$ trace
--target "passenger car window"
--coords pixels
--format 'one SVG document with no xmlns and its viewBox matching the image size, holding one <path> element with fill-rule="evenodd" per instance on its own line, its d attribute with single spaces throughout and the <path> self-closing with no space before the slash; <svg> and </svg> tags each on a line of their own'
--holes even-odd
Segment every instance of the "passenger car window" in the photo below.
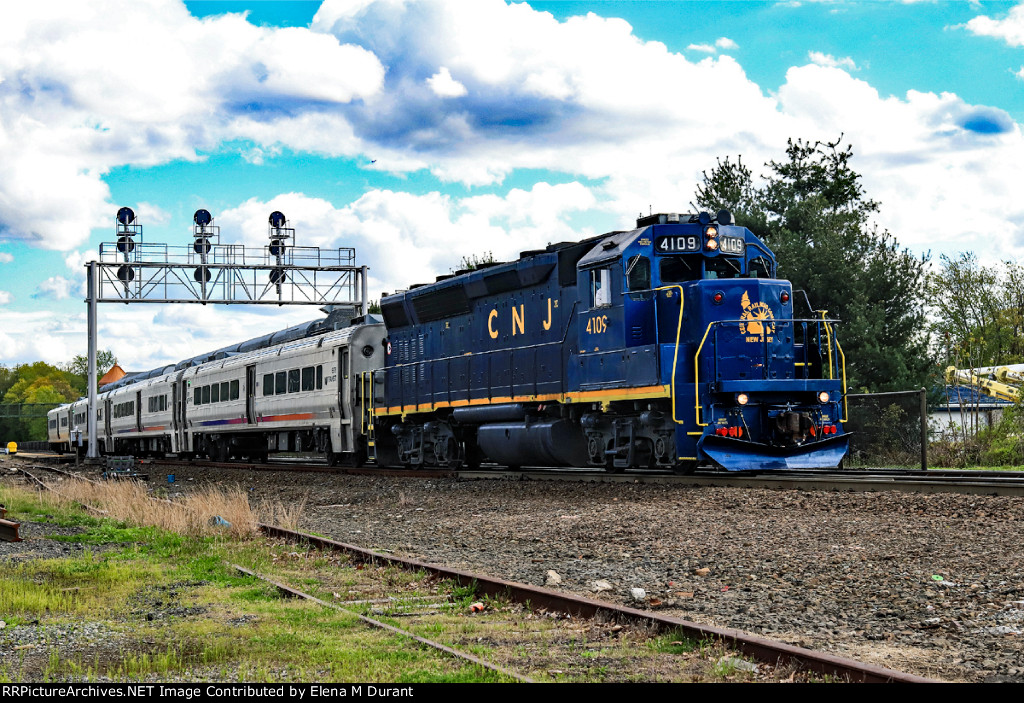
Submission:
<svg viewBox="0 0 1024 703">
<path fill-rule="evenodd" d="M 274 388 L 275 386 L 273 374 L 264 374 L 263 379 L 262 396 L 269 396 L 274 395 Z"/>
<path fill-rule="evenodd" d="M 287 392 L 287 375 L 284 371 L 275 373 L 276 394 L 283 394 Z"/>
<path fill-rule="evenodd" d="M 288 393 L 298 392 L 300 388 L 300 369 L 293 369 L 288 371 Z"/>
<path fill-rule="evenodd" d="M 314 390 L 314 367 L 306 367 L 301 370 L 301 389 L 304 391 L 309 391 Z"/>
<path fill-rule="evenodd" d="M 240 385 L 238 380 L 232 380 L 230 383 L 230 400 L 238 400 L 240 394 L 239 389 L 239 385 Z"/>
</svg>

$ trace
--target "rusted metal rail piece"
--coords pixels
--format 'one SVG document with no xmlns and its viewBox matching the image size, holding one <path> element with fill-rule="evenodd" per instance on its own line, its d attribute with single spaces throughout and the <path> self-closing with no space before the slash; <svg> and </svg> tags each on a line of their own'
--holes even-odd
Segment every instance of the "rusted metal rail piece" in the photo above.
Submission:
<svg viewBox="0 0 1024 703">
<path fill-rule="evenodd" d="M 515 582 L 507 581 L 415 560 L 383 554 L 345 543 L 260 523 L 259 528 L 266 534 L 293 541 L 300 541 L 321 549 L 347 552 L 360 561 L 383 563 L 400 567 L 425 571 L 441 578 L 450 579 L 463 586 L 475 586 L 478 592 L 494 596 L 504 596 L 539 607 L 585 617 L 600 615 L 613 619 L 643 622 L 662 631 L 679 631 L 693 638 L 720 641 L 764 662 L 796 664 L 803 669 L 834 676 L 853 682 L 878 683 L 892 682 L 909 683 L 935 683 L 939 681 L 769 640 L 736 630 L 703 625 L 680 619 Z"/>
<path fill-rule="evenodd" d="M 477 665 L 518 681 L 528 683 L 535 683 L 533 679 L 511 671 L 472 655 L 424 638 L 407 631 L 368 617 L 334 603 L 327 602 L 312 595 L 293 588 L 238 565 L 230 565 L 240 572 L 269 583 L 286 595 L 302 598 L 326 607 L 346 612 L 375 627 L 410 638 L 417 642 Z"/>
<path fill-rule="evenodd" d="M 4 519 L 0 519 L 0 540 L 10 542 L 18 542 L 23 541 L 18 532 L 20 525 L 21 524 Z"/>
</svg>

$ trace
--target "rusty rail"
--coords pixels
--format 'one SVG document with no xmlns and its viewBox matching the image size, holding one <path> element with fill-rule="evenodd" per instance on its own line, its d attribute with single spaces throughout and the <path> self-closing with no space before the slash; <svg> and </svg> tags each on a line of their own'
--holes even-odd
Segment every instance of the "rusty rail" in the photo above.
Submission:
<svg viewBox="0 0 1024 703">
<path fill-rule="evenodd" d="M 11 542 L 18 542 L 23 541 L 18 532 L 20 525 L 21 524 L 4 519 L 0 519 L 0 540 Z"/>
<path fill-rule="evenodd" d="M 855 682 L 874 683 L 939 683 L 936 680 L 778 642 L 731 629 L 707 626 L 676 618 L 520 583 L 513 582 L 411 559 L 405 559 L 320 537 L 260 523 L 259 528 L 266 534 L 289 540 L 306 543 L 320 549 L 346 552 L 358 560 L 393 565 L 402 568 L 425 571 L 441 578 L 450 579 L 463 586 L 474 586 L 478 592 L 489 595 L 509 597 L 516 601 L 585 617 L 600 615 L 613 619 L 622 619 L 643 622 L 661 631 L 679 631 L 696 639 L 720 641 L 764 662 L 771 663 L 779 662 L 795 664 L 803 669 Z"/>
</svg>

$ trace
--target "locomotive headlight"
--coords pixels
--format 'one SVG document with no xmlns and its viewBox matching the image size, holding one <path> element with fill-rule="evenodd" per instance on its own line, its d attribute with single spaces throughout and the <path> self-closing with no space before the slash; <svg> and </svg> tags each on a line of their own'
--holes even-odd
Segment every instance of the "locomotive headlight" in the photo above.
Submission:
<svg viewBox="0 0 1024 703">
<path fill-rule="evenodd" d="M 717 239 L 708 239 L 704 244 L 705 249 L 710 251 L 714 251 L 718 249 L 718 243 Z"/>
<path fill-rule="evenodd" d="M 736 397 L 736 402 L 740 405 L 744 405 L 748 404 L 749 400 L 749 396 L 745 393 L 739 393 Z"/>
<path fill-rule="evenodd" d="M 818 395 L 819 401 L 824 404 L 828 402 L 830 398 L 829 393 L 824 391 L 820 391 Z"/>
<path fill-rule="evenodd" d="M 718 235 L 718 229 L 714 226 L 709 226 L 705 228 L 704 233 L 705 237 L 709 239 L 716 238 Z"/>
</svg>

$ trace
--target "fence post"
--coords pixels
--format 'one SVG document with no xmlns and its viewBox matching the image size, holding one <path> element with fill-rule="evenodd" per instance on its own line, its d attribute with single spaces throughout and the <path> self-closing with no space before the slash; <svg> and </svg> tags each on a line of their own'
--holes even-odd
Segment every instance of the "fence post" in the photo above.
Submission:
<svg viewBox="0 0 1024 703">
<path fill-rule="evenodd" d="M 920 391 L 921 430 L 922 434 L 921 443 L 921 470 L 926 472 L 927 468 L 928 425 L 927 404 L 927 389 L 923 386 Z"/>
</svg>

